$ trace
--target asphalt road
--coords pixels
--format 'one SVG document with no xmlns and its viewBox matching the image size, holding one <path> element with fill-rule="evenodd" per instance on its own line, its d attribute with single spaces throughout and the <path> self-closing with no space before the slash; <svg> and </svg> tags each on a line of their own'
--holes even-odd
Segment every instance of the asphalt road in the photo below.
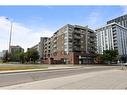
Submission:
<svg viewBox="0 0 127 95">
<path fill-rule="evenodd" d="M 83 66 L 83 67 L 72 69 L 64 69 L 58 70 L 42 71 L 26 72 L 14 73 L 4 74 L 0 74 L 0 87 L 8 86 L 13 85 L 24 83 L 31 82 L 35 81 L 48 79 L 60 77 L 73 75 L 78 74 L 92 72 L 101 71 L 115 69 L 121 68 L 117 66 L 99 66 L 93 67 L 95 66 L 89 67 L 87 67 Z"/>
</svg>

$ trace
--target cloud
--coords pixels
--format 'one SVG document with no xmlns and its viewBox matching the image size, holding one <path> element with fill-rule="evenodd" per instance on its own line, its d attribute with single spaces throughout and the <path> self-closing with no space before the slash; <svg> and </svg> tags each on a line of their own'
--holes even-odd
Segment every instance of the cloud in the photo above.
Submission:
<svg viewBox="0 0 127 95">
<path fill-rule="evenodd" d="M 127 6 L 122 6 L 122 11 L 123 13 L 121 14 L 127 14 Z"/>
<path fill-rule="evenodd" d="M 90 28 L 95 29 L 101 25 L 102 24 L 101 21 L 102 20 L 101 17 L 102 19 L 100 12 L 92 11 L 94 12 L 91 12 L 87 18 L 86 22 L 89 26 Z"/>
<path fill-rule="evenodd" d="M 52 31 L 49 30 L 44 28 L 44 27 L 36 29 L 32 28 L 34 29 L 31 29 L 27 27 L 26 27 L 22 24 L 17 22 L 13 22 L 12 38 L 12 43 L 10 44 L 15 45 L 19 45 L 25 49 L 25 50 L 30 47 L 31 47 L 39 42 L 40 38 L 40 37 L 44 37 L 46 36 L 50 37 L 52 35 Z M 0 51 L 8 49 L 9 37 L 10 26 L 11 24 L 9 20 L 8 20 L 3 16 L 4 17 L 0 17 Z"/>
<path fill-rule="evenodd" d="M 96 12 L 92 12 L 89 16 L 88 18 L 91 24 L 95 24 L 98 20 L 100 18 L 98 18 L 100 14 Z"/>
</svg>

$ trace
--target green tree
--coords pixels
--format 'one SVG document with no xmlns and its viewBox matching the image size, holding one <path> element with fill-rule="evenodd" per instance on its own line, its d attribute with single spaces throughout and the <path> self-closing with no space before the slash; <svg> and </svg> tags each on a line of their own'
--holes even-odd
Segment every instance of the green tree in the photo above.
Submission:
<svg viewBox="0 0 127 95">
<path fill-rule="evenodd" d="M 37 50 L 35 49 L 30 49 L 26 52 L 25 57 L 26 61 L 29 62 L 34 62 L 35 63 L 39 58 L 39 54 Z"/>
<path fill-rule="evenodd" d="M 127 55 L 123 55 L 122 56 L 121 55 L 119 59 L 122 63 L 126 63 L 127 61 Z"/>
<path fill-rule="evenodd" d="M 31 56 L 31 51 L 29 50 L 25 53 L 24 57 L 25 55 L 25 61 L 28 62 L 29 62 L 31 58 L 30 54 Z"/>
<path fill-rule="evenodd" d="M 118 52 L 115 50 L 107 50 L 103 51 L 102 60 L 103 58 L 103 60 L 108 62 L 109 60 L 110 63 L 116 61 L 117 60 Z"/>
<path fill-rule="evenodd" d="M 20 54 L 21 52 L 17 50 L 18 51 L 15 51 L 12 55 L 12 60 L 15 61 L 20 61 Z"/>
<path fill-rule="evenodd" d="M 34 63 L 35 63 L 35 60 L 36 62 L 39 58 L 39 54 L 37 50 L 33 49 L 31 54 L 31 58 Z"/>
<path fill-rule="evenodd" d="M 96 63 L 103 63 L 103 55 L 101 54 L 96 54 Z"/>
<path fill-rule="evenodd" d="M 9 56 L 10 61 L 19 62 L 20 60 L 20 53 L 24 52 L 22 51 L 17 50 L 12 52 L 11 52 Z"/>
<path fill-rule="evenodd" d="M 20 62 L 23 63 L 25 62 L 25 53 L 23 52 L 22 51 L 19 55 Z"/>
<path fill-rule="evenodd" d="M 5 62 L 8 62 L 9 60 L 9 56 L 10 58 L 8 51 L 6 51 L 2 59 L 4 63 Z"/>
</svg>

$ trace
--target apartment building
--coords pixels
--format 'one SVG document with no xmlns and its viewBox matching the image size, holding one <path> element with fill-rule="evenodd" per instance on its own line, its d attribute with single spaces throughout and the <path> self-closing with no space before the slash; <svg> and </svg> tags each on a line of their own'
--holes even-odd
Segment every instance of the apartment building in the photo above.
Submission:
<svg viewBox="0 0 127 95">
<path fill-rule="evenodd" d="M 110 24 L 114 22 L 118 24 L 127 28 L 127 14 L 122 16 L 121 16 L 111 20 L 107 21 L 107 24 Z"/>
<path fill-rule="evenodd" d="M 96 49 L 96 45 L 95 41 L 96 37 L 94 31 L 90 29 L 87 27 L 85 27 L 77 25 L 73 25 L 67 24 L 55 32 L 52 37 L 48 38 L 47 39 L 44 43 L 44 53 L 43 62 L 46 63 L 52 64 L 59 63 L 64 63 L 81 64 L 94 63 L 94 58 Z"/>
<path fill-rule="evenodd" d="M 10 53 L 13 54 L 16 52 L 24 52 L 24 50 L 21 46 L 17 45 L 18 46 L 10 46 Z"/>
<path fill-rule="evenodd" d="M 117 50 L 120 56 L 121 55 L 127 55 L 127 28 L 124 27 L 116 23 L 110 23 L 112 24 L 108 24 L 96 30 L 97 46 L 97 51 L 99 54 L 103 54 L 103 51 L 106 50 L 112 50 L 110 49 Z"/>
<path fill-rule="evenodd" d="M 38 59 L 43 59 L 44 55 L 44 45 L 48 38 L 49 37 L 40 37 L 40 39 L 39 43 L 35 45 L 32 47 L 30 48 L 35 49 L 38 51 L 39 55 L 40 58 Z"/>
<path fill-rule="evenodd" d="M 33 49 L 37 49 L 35 50 L 39 51 L 39 44 L 37 44 L 32 47 L 30 48 Z"/>
</svg>

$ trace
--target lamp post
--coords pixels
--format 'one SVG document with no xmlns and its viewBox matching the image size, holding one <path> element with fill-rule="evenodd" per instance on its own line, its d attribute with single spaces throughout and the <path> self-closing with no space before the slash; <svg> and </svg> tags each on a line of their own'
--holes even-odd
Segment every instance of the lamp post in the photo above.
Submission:
<svg viewBox="0 0 127 95">
<path fill-rule="evenodd" d="M 13 24 L 12 20 L 10 20 L 10 24 L 11 24 L 9 32 L 10 33 L 9 40 L 9 54 L 11 51 L 10 49 L 11 45 L 12 34 L 12 30 Z M 8 20 L 9 20 L 9 18 L 5 18 Z"/>
</svg>

